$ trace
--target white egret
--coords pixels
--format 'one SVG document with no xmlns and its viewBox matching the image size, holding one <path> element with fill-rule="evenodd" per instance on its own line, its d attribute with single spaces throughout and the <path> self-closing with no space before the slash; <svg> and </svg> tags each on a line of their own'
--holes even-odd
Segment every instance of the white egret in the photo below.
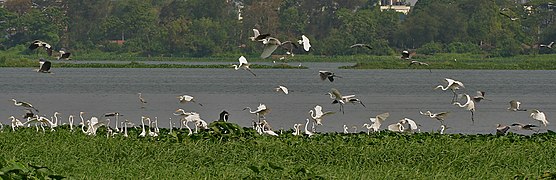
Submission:
<svg viewBox="0 0 556 180">
<path fill-rule="evenodd" d="M 463 105 L 459 102 L 454 102 L 453 105 L 456 105 L 467 110 L 471 112 L 471 119 L 473 124 L 474 122 L 474 115 L 475 107 L 475 103 L 471 98 L 469 95 L 465 94 L 462 95 L 466 96 L 467 102 L 464 104 Z"/>
<path fill-rule="evenodd" d="M 440 131 L 439 132 L 440 134 L 444 134 L 447 129 L 448 129 L 450 128 L 445 125 L 443 123 L 440 127 Z"/>
<path fill-rule="evenodd" d="M 329 93 L 328 91 L 328 95 L 329 95 L 332 100 L 333 98 L 332 104 L 339 104 L 340 106 L 340 112 L 341 110 L 343 114 L 344 113 L 343 104 L 348 103 L 346 102 L 355 103 L 359 103 L 364 107 L 366 107 L 359 99 L 355 98 L 355 95 L 350 95 L 342 96 L 340 92 L 336 89 L 334 88 L 333 87 Z"/>
<path fill-rule="evenodd" d="M 178 97 L 180 103 L 184 104 L 188 102 L 192 102 L 196 103 L 201 106 L 203 106 L 202 104 L 195 101 L 194 97 L 193 97 L 189 95 L 180 95 L 182 96 L 177 96 L 177 99 Z"/>
<path fill-rule="evenodd" d="M 335 81 L 334 80 L 334 77 L 343 78 L 340 76 L 335 75 L 335 73 L 328 71 L 319 71 L 319 75 L 321 79 L 322 81 L 323 79 L 323 81 L 327 79 L 331 82 Z"/>
<path fill-rule="evenodd" d="M 373 129 L 372 126 L 367 123 L 363 124 L 363 127 L 367 128 L 367 134 L 370 135 L 370 130 Z"/>
<path fill-rule="evenodd" d="M 356 48 L 354 47 L 361 48 L 366 47 L 364 48 L 372 49 L 372 47 L 370 45 L 361 43 L 356 43 L 358 44 L 354 44 L 349 47 L 352 48 Z"/>
<path fill-rule="evenodd" d="M 310 137 L 315 134 L 311 132 L 308 130 L 309 121 L 310 121 L 307 117 L 304 131 L 304 134 L 308 136 L 309 137 Z"/>
<path fill-rule="evenodd" d="M 273 131 L 272 130 L 270 126 L 266 120 L 263 120 L 261 124 L 262 133 L 265 134 L 271 135 L 274 136 L 279 136 L 278 134 Z"/>
<path fill-rule="evenodd" d="M 24 124 L 18 119 L 13 116 L 10 116 L 9 119 L 11 119 L 11 123 L 12 131 L 15 131 L 15 128 L 20 127 L 24 127 Z"/>
<path fill-rule="evenodd" d="M 52 128 L 59 126 L 58 125 L 58 116 L 60 113 L 56 111 L 55 113 L 54 111 L 53 117 L 53 121 Z"/>
<path fill-rule="evenodd" d="M 145 127 L 144 122 L 145 120 L 150 119 L 144 116 L 141 117 L 141 122 L 142 130 L 140 134 L 138 135 L 141 137 L 145 137 L 146 135 Z"/>
<path fill-rule="evenodd" d="M 108 112 L 104 114 L 104 117 L 115 117 L 115 121 L 116 125 L 115 126 L 116 132 L 120 132 L 120 129 L 118 128 L 119 120 L 119 116 L 124 116 L 122 115 L 118 112 Z"/>
<path fill-rule="evenodd" d="M 510 107 L 507 108 L 508 110 L 513 111 L 528 111 L 525 109 L 520 109 L 521 102 L 516 100 L 512 100 L 509 102 L 510 106 Z"/>
<path fill-rule="evenodd" d="M 547 119 L 546 118 L 545 113 L 536 109 L 532 109 L 531 112 L 530 117 L 534 119 L 535 120 L 540 121 L 543 125 L 544 126 L 546 127 L 549 123 Z"/>
<path fill-rule="evenodd" d="M 102 121 L 98 121 L 98 122 L 94 124 L 89 126 L 90 127 L 88 131 L 88 135 L 91 135 L 96 136 L 97 131 L 100 127 L 105 126 L 107 129 L 107 136 L 110 135 L 111 135 L 111 130 L 109 126 L 110 122 L 110 119 L 106 119 Z"/>
<path fill-rule="evenodd" d="M 301 45 L 303 45 L 304 50 L 308 52 L 309 51 L 311 47 L 310 40 L 304 35 L 302 35 L 302 39 L 297 41 L 299 42 L 298 43 Z"/>
<path fill-rule="evenodd" d="M 438 120 L 441 124 L 442 125 L 444 125 L 444 121 L 447 116 L 448 116 L 449 112 L 445 112 L 433 113 L 430 111 L 426 111 L 424 114 L 421 110 L 420 113 L 420 114 L 428 117 L 432 119 L 434 119 Z"/>
<path fill-rule="evenodd" d="M 173 122 L 172 124 L 172 120 L 173 119 L 169 118 L 169 133 L 167 134 L 172 134 L 174 126 Z"/>
<path fill-rule="evenodd" d="M 522 130 L 528 130 L 538 132 L 539 130 L 532 129 L 535 128 L 539 127 L 539 126 L 532 124 L 526 124 L 518 123 L 514 123 L 509 126 L 515 127 L 513 126 L 517 127 Z"/>
<path fill-rule="evenodd" d="M 35 110 L 37 112 L 39 112 L 38 109 L 37 109 L 31 104 L 27 102 L 22 101 L 18 101 L 14 99 L 11 99 L 14 103 L 15 106 L 18 106 L 27 108 L 31 108 Z"/>
<path fill-rule="evenodd" d="M 309 110 L 309 112 L 310 116 L 317 125 L 322 125 L 322 121 L 325 116 L 332 114 L 336 113 L 335 112 L 329 111 L 324 112 L 322 111 L 322 107 L 320 105 L 316 105 L 314 108 L 314 111 L 313 109 Z"/>
<path fill-rule="evenodd" d="M 281 46 L 282 43 L 276 38 L 269 36 L 262 40 L 262 41 L 265 46 L 263 51 L 260 57 L 264 59 L 270 57 L 273 52 L 277 49 L 277 47 Z"/>
<path fill-rule="evenodd" d="M 139 102 L 141 103 L 141 108 L 145 108 L 145 104 L 148 102 L 142 97 L 142 93 L 138 93 Z"/>
<path fill-rule="evenodd" d="M 349 133 L 348 129 L 350 128 L 346 127 L 348 126 L 344 124 L 343 127 L 343 132 L 344 134 L 348 134 Z"/>
<path fill-rule="evenodd" d="M 265 118 L 263 117 L 270 112 L 270 109 L 266 107 L 266 105 L 261 103 L 260 104 L 255 111 L 252 111 L 250 107 L 246 107 L 242 110 L 249 110 L 249 113 L 254 114 L 256 114 L 259 121 L 260 123 L 260 119 L 261 117 Z"/>
<path fill-rule="evenodd" d="M 505 135 L 510 128 L 509 126 L 500 124 L 497 124 L 496 133 L 498 135 Z"/>
<path fill-rule="evenodd" d="M 434 88 L 436 89 L 440 88 L 441 90 L 445 91 L 449 89 L 451 90 L 453 94 L 452 103 L 456 101 L 457 93 L 456 95 L 456 90 L 460 89 L 461 88 L 465 88 L 462 82 L 448 78 L 445 78 L 445 80 L 448 84 L 445 86 L 439 85 Z"/>
<path fill-rule="evenodd" d="M 406 117 L 406 118 L 401 119 L 399 122 L 400 123 L 403 125 L 404 125 L 404 130 L 403 132 L 407 131 L 408 132 L 420 131 L 418 126 L 421 126 L 419 125 L 413 120 Z M 406 125 L 410 126 L 407 128 L 405 128 L 405 124 Z"/>
<path fill-rule="evenodd" d="M 538 46 L 547 48 L 551 49 L 554 43 L 555 42 L 551 42 L 547 45 L 545 44 L 541 44 Z"/>
<path fill-rule="evenodd" d="M 388 130 L 395 132 L 404 132 L 404 126 L 399 122 L 392 124 L 388 126 Z"/>
<path fill-rule="evenodd" d="M 280 91 L 287 95 L 288 93 L 289 95 L 289 91 L 288 88 L 282 85 L 278 86 L 276 89 L 275 87 L 275 91 L 279 92 Z"/>
<path fill-rule="evenodd" d="M 239 65 L 234 64 L 232 65 L 236 71 L 237 70 L 240 69 L 240 68 L 245 70 L 249 72 L 253 75 L 256 76 L 256 74 L 252 72 L 249 66 L 250 66 L 250 65 L 244 56 L 241 56 L 239 59 Z"/>
<path fill-rule="evenodd" d="M 411 61 L 408 66 L 409 67 L 413 66 L 414 65 L 423 66 L 427 66 L 430 73 L 431 72 L 433 71 L 429 68 L 429 64 L 428 63 L 412 60 Z"/>
<path fill-rule="evenodd" d="M 42 58 L 40 58 L 39 61 L 39 69 L 35 70 L 38 72 L 45 73 L 52 73 L 50 72 L 51 66 L 51 62 Z"/>
<path fill-rule="evenodd" d="M 300 135 L 300 126 L 304 125 L 302 124 L 294 124 L 294 133 L 293 131 L 292 135 L 296 136 Z"/>
<path fill-rule="evenodd" d="M 70 131 L 73 132 L 74 131 L 73 127 L 74 121 L 74 116 L 73 115 L 69 115 L 68 120 L 70 128 Z"/>
<path fill-rule="evenodd" d="M 370 128 L 373 129 L 374 132 L 378 132 L 382 123 L 383 122 L 389 117 L 389 113 L 387 112 L 385 113 L 379 114 L 373 118 L 374 117 L 369 118 L 371 122 L 372 123 Z"/>
</svg>

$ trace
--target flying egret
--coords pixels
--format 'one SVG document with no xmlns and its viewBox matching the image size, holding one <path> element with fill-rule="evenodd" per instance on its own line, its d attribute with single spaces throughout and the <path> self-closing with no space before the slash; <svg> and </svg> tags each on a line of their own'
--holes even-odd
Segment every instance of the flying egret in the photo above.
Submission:
<svg viewBox="0 0 556 180">
<path fill-rule="evenodd" d="M 462 82 L 448 78 L 445 78 L 445 80 L 448 84 L 445 86 L 439 85 L 435 87 L 435 89 L 439 89 L 439 88 L 444 91 L 448 90 L 449 89 L 451 90 L 453 94 L 452 103 L 456 101 L 457 93 L 456 95 L 456 90 L 460 89 L 461 88 L 465 88 Z"/>
<path fill-rule="evenodd" d="M 350 95 L 342 96 L 340 92 L 337 89 L 333 88 L 332 88 L 330 92 L 328 92 L 328 96 L 329 95 L 332 100 L 333 98 L 332 104 L 339 104 L 340 106 L 340 112 L 341 110 L 343 114 L 344 113 L 343 106 L 343 104 L 348 103 L 346 102 L 355 103 L 359 103 L 364 107 L 366 107 L 359 99 L 355 98 L 355 95 Z"/>
<path fill-rule="evenodd" d="M 244 56 L 241 56 L 239 59 L 239 65 L 234 64 L 232 65 L 236 71 L 237 70 L 240 69 L 240 68 L 250 72 L 252 75 L 256 76 L 256 74 L 252 72 L 249 66 L 250 66 L 250 65 Z"/>
<path fill-rule="evenodd" d="M 431 72 L 432 74 L 432 70 L 429 68 L 429 64 L 427 63 L 413 60 L 409 63 L 408 67 L 411 67 L 413 65 L 423 66 L 427 66 L 430 73 Z"/>
<path fill-rule="evenodd" d="M 192 102 L 196 103 L 201 106 L 203 106 L 202 104 L 195 101 L 194 99 L 195 98 L 189 95 L 180 95 L 182 96 L 177 96 L 177 99 L 178 97 L 180 103 L 184 104 L 188 102 Z"/>
<path fill-rule="evenodd" d="M 462 105 L 460 102 L 454 102 L 453 105 L 456 105 L 467 110 L 471 112 L 471 119 L 474 124 L 474 115 L 475 107 L 475 103 L 468 94 L 462 94 L 467 97 L 465 98 L 467 99 L 466 103 Z"/>
<path fill-rule="evenodd" d="M 383 122 L 388 118 L 390 114 L 387 112 L 385 113 L 379 114 L 374 117 L 369 118 L 372 124 L 371 123 L 371 128 L 372 128 L 374 132 L 378 132 L 382 123 Z"/>
<path fill-rule="evenodd" d="M 223 110 L 219 115 L 219 120 L 217 121 L 220 121 L 227 122 L 229 118 L 229 113 L 227 111 Z"/>
<path fill-rule="evenodd" d="M 39 61 L 39 69 L 35 70 L 38 72 L 43 73 L 51 73 L 50 70 L 51 66 L 51 62 L 42 58 L 40 58 Z"/>
<path fill-rule="evenodd" d="M 301 45 L 303 45 L 304 50 L 308 52 L 309 51 L 311 47 L 310 40 L 304 35 L 302 35 L 302 39 L 297 41 L 299 42 L 298 43 Z"/>
<path fill-rule="evenodd" d="M 310 121 L 307 117 L 304 131 L 304 134 L 308 136 L 309 137 L 310 137 L 315 134 L 311 132 L 308 130 L 309 121 Z"/>
<path fill-rule="evenodd" d="M 250 40 L 253 41 L 261 41 L 271 35 L 269 34 L 260 34 L 259 30 L 257 29 L 252 29 L 254 34 L 254 36 L 253 37 L 249 37 Z"/>
<path fill-rule="evenodd" d="M 282 91 L 285 95 L 286 93 L 286 95 L 290 93 L 289 92 L 288 88 L 282 85 L 278 86 L 276 89 L 275 87 L 275 91 L 280 92 L 278 91 Z"/>
<path fill-rule="evenodd" d="M 541 47 L 545 47 L 551 49 L 554 43 L 555 42 L 550 42 L 548 45 L 544 44 L 540 44 L 539 46 Z"/>
<path fill-rule="evenodd" d="M 14 103 L 15 106 L 19 106 L 21 107 L 34 109 L 37 112 L 39 112 L 38 109 L 37 109 L 31 104 L 27 102 L 22 101 L 18 101 L 14 99 L 11 99 Z"/>
<path fill-rule="evenodd" d="M 259 121 L 260 123 L 260 119 L 261 117 L 265 118 L 263 117 L 270 112 L 270 109 L 266 107 L 266 105 L 261 103 L 260 104 L 255 111 L 251 111 L 253 110 L 249 107 L 246 107 L 242 110 L 249 110 L 249 113 L 254 114 L 256 114 Z"/>
<path fill-rule="evenodd" d="M 323 79 L 323 81 L 327 79 L 331 82 L 335 81 L 334 80 L 334 77 L 343 78 L 340 76 L 335 75 L 335 73 L 328 71 L 319 71 L 319 75 L 321 79 L 322 81 Z"/>
<path fill-rule="evenodd" d="M 309 112 L 310 116 L 317 125 L 322 125 L 322 121 L 325 116 L 332 114 L 336 113 L 335 112 L 329 111 L 324 112 L 322 111 L 322 107 L 320 105 L 316 105 L 314 108 L 314 111 L 313 109 L 309 110 Z"/>
<path fill-rule="evenodd" d="M 281 43 L 280 47 L 285 50 L 287 55 L 291 55 L 293 57 L 294 55 L 293 50 L 298 48 L 297 44 L 290 41 L 285 41 Z M 286 57 L 281 57 L 280 60 L 284 60 L 285 58 Z"/>
<path fill-rule="evenodd" d="M 509 126 L 500 124 L 497 124 L 496 133 L 498 135 L 505 135 L 510 128 Z"/>
<path fill-rule="evenodd" d="M 40 40 L 35 40 L 35 42 L 34 40 L 28 48 L 31 50 L 34 50 L 40 47 L 44 47 L 46 49 L 48 56 L 51 56 L 52 54 L 52 46 L 49 44 Z"/>
<path fill-rule="evenodd" d="M 421 110 L 420 113 L 420 114 L 426 116 L 427 116 L 432 119 L 436 119 L 436 120 L 440 121 L 441 125 L 444 125 L 444 121 L 447 116 L 448 116 L 449 112 L 445 112 L 433 113 L 430 111 L 426 111 L 424 114 Z"/>
<path fill-rule="evenodd" d="M 59 52 L 59 57 L 56 59 L 61 60 L 71 60 L 71 58 L 69 58 L 71 54 L 70 52 L 66 52 L 65 49 L 62 48 Z"/>
<path fill-rule="evenodd" d="M 139 102 L 141 103 L 141 108 L 145 108 L 145 104 L 148 102 L 142 97 L 142 93 L 138 93 Z"/>
<path fill-rule="evenodd" d="M 372 48 L 370 45 L 361 43 L 356 43 L 358 44 L 354 44 L 349 47 L 352 48 L 356 48 L 354 47 L 360 48 L 364 47 L 369 49 L 373 49 Z"/>
<path fill-rule="evenodd" d="M 509 15 L 505 13 L 501 12 L 499 12 L 499 14 L 504 16 L 508 18 L 512 21 L 515 21 L 519 19 L 518 17 L 512 17 Z"/>
<path fill-rule="evenodd" d="M 520 109 L 521 102 L 516 100 L 512 100 L 509 102 L 510 106 L 510 107 L 507 108 L 508 110 L 513 111 L 528 111 L 525 109 Z"/>
<path fill-rule="evenodd" d="M 260 57 L 264 59 L 270 57 L 273 52 L 282 44 L 277 38 L 271 37 L 269 36 L 262 40 L 262 41 L 264 45 L 265 46 L 263 51 Z"/>
<path fill-rule="evenodd" d="M 530 117 L 534 119 L 535 120 L 540 121 L 543 125 L 544 126 L 546 127 L 549 123 L 547 119 L 546 118 L 545 113 L 536 109 L 529 110 L 531 111 Z"/>
<path fill-rule="evenodd" d="M 476 102 L 481 102 L 479 101 L 483 100 L 492 101 L 490 100 L 485 98 L 484 95 L 485 97 L 485 92 L 483 91 L 477 91 L 477 95 L 473 97 L 473 100 Z"/>
<path fill-rule="evenodd" d="M 532 124 L 528 124 L 516 123 L 512 123 L 514 124 L 509 125 L 513 127 L 515 126 L 522 130 L 528 130 L 532 131 L 539 132 L 538 128 L 537 130 L 533 129 L 534 128 L 540 127 L 539 126 Z"/>
</svg>

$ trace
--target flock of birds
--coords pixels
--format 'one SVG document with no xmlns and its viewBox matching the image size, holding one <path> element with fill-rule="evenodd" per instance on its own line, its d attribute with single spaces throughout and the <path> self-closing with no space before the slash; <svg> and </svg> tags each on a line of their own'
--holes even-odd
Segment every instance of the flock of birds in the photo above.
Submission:
<svg viewBox="0 0 556 180">
<path fill-rule="evenodd" d="M 344 104 L 358 104 L 366 108 L 364 103 L 354 95 L 342 95 L 339 90 L 332 88 L 327 94 L 331 100 L 331 104 L 339 104 L 339 111 L 324 111 L 321 105 L 317 105 L 309 111 L 309 118 L 306 118 L 305 124 L 297 123 L 293 125 L 293 135 L 302 135 L 301 129 L 304 125 L 303 135 L 312 136 L 317 133 L 316 127 L 322 126 L 326 117 L 337 112 L 344 113 Z M 83 133 L 90 135 L 96 135 L 98 129 L 104 126 L 107 130 L 107 136 L 122 133 L 124 137 L 128 137 L 127 127 L 137 127 L 133 122 L 127 119 L 120 121 L 119 117 L 123 115 L 118 112 L 109 112 L 104 114 L 105 119 L 101 120 L 97 117 L 84 118 L 85 112 L 79 112 L 80 121 L 78 125 Z M 10 117 L 12 131 L 16 131 L 16 129 L 34 126 L 38 132 L 40 128 L 45 132 L 45 127 L 49 127 L 51 131 L 55 131 L 56 127 L 66 124 L 60 118 L 61 113 L 55 111 L 50 118 L 38 115 L 39 110 L 30 103 L 12 99 L 15 106 L 24 108 L 25 113 L 22 117 L 23 121 L 14 116 Z M 459 89 L 466 88 L 462 82 L 445 77 L 446 85 L 437 85 L 435 89 L 452 92 L 451 104 L 470 112 L 470 118 L 473 124 L 475 121 L 474 114 L 476 107 L 476 103 L 490 100 L 485 98 L 485 92 L 479 90 L 475 96 L 464 93 L 458 93 Z M 264 47 L 261 58 L 268 58 L 279 47 L 285 48 L 287 55 L 295 56 L 293 49 L 303 46 L 303 50 L 309 51 L 311 47 L 310 40 L 304 35 L 296 42 L 286 41 L 282 42 L 268 34 L 261 34 L 257 29 L 253 29 L 254 36 L 248 38 L 254 42 L 260 42 Z M 187 128 L 189 135 L 196 133 L 201 129 L 208 129 L 208 123 L 196 112 L 188 112 L 183 109 L 179 108 L 172 115 L 179 117 L 180 128 Z M 265 117 L 271 110 L 262 103 L 255 109 L 246 106 L 243 110 L 255 115 L 251 126 L 260 134 L 266 134 L 274 136 L 278 136 Z M 512 127 L 522 130 L 530 130 L 539 132 L 541 126 L 547 127 L 549 123 L 544 113 L 537 109 L 531 109 L 529 116 L 540 123 L 539 125 L 533 124 L 515 123 L 508 125 L 498 124 L 496 129 L 498 134 L 505 134 Z M 407 117 L 388 125 L 385 129 L 390 131 L 411 133 L 420 131 L 420 125 L 413 120 Z M 139 136 L 158 136 L 160 132 L 158 126 L 158 118 L 154 116 L 154 120 L 146 116 L 142 116 L 140 121 L 142 130 Z M 380 131 L 382 125 L 391 114 L 385 112 L 369 118 L 369 123 L 363 124 L 368 134 Z M 419 114 L 440 122 L 440 131 L 442 135 L 448 127 L 445 122 L 450 112 L 440 112 L 434 113 L 430 111 L 423 112 Z M 45 48 L 50 57 L 52 53 L 52 45 L 36 39 L 29 47 L 30 51 L 39 48 Z M 250 64 L 245 57 L 241 56 L 238 64 L 232 64 L 235 70 L 243 69 L 255 76 L 257 75 L 250 69 Z M 321 81 L 328 81 L 332 82 L 341 77 L 330 71 L 318 71 Z M 401 59 L 409 61 L 409 66 L 420 65 L 428 67 L 427 63 L 411 60 L 412 53 L 402 50 Z M 40 67 L 36 72 L 50 73 L 51 62 L 40 58 Z M 192 95 L 181 95 L 177 97 L 179 103 L 194 103 L 201 106 Z M 521 102 L 512 99 L 507 109 L 514 112 L 527 110 L 520 108 Z M 71 131 L 74 131 L 74 115 L 69 115 L 67 121 Z M 287 87 L 280 85 L 274 89 L 286 95 L 290 92 Z M 219 121 L 228 121 L 229 113 L 224 110 L 220 113 Z M 58 59 L 69 59 L 70 53 L 61 49 Z M 138 98 L 141 108 L 145 108 L 147 102 L 140 92 Z M 358 43 L 349 47 L 354 48 L 364 48 L 373 49 L 370 45 Z M 175 126 L 170 117 L 169 122 L 170 134 Z M 343 125 L 344 133 L 349 133 L 349 126 Z M 194 131 L 188 124 L 194 123 Z M 550 49 L 553 43 L 544 46 Z M 0 122 L 0 129 L 4 128 Z M 111 122 L 113 116 L 115 121 Z"/>
</svg>

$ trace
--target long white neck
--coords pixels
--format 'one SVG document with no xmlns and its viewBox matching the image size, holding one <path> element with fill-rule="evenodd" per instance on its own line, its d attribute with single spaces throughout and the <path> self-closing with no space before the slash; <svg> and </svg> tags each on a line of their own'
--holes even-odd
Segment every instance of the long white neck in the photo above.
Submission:
<svg viewBox="0 0 556 180">
<path fill-rule="evenodd" d="M 305 127 L 305 132 L 308 132 L 308 129 L 307 128 L 309 123 L 309 119 L 306 119 L 306 123 L 304 129 Z"/>
<path fill-rule="evenodd" d="M 315 119 L 318 118 L 314 115 L 314 111 L 312 110 L 309 111 L 311 118 Z"/>
</svg>

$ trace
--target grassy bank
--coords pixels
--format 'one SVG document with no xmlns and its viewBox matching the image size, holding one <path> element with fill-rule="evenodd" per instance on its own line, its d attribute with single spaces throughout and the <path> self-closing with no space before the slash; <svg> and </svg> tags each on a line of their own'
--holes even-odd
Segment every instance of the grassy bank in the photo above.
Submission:
<svg viewBox="0 0 556 180">
<path fill-rule="evenodd" d="M 118 135 L 114 138 L 107 138 L 102 131 L 95 137 L 87 136 L 80 132 L 71 132 L 65 127 L 54 132 L 38 133 L 33 128 L 21 129 L 13 133 L 7 127 L 0 135 L 0 159 L 21 161 L 48 167 L 58 174 L 75 179 L 204 179 L 238 179 L 242 178 L 267 179 L 307 179 L 311 178 L 338 179 L 437 179 L 489 179 L 538 178 L 542 176 L 556 176 L 550 172 L 556 172 L 556 135 L 552 132 L 530 136 L 511 134 L 506 136 L 486 135 L 446 135 L 422 133 L 412 135 L 383 132 L 369 135 L 365 134 L 319 134 L 312 137 L 293 136 L 289 133 L 276 137 L 254 135 L 252 130 L 237 128 L 232 134 L 220 132 L 213 123 L 213 130 L 189 136 L 184 132 L 179 132 L 168 135 L 167 130 L 163 129 L 159 137 L 138 138 L 139 130 L 132 129 L 128 139 Z"/>
</svg>

